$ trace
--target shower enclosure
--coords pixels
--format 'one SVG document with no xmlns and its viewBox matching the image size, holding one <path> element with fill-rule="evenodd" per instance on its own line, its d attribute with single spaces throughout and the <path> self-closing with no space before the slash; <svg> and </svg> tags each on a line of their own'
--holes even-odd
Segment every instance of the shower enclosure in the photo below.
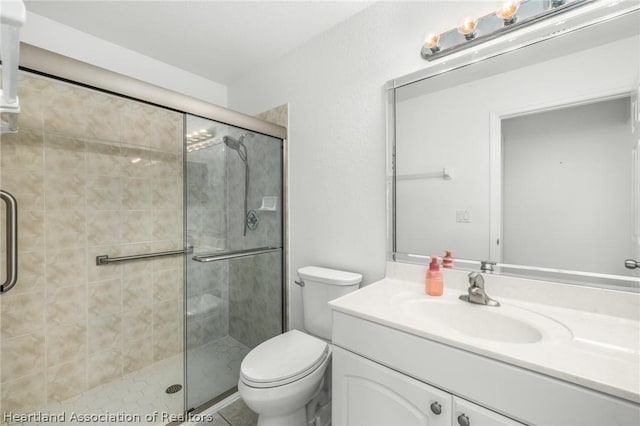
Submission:
<svg viewBox="0 0 640 426">
<path fill-rule="evenodd" d="M 235 391 L 241 359 L 253 346 L 283 331 L 283 139 L 188 114 L 193 112 L 163 92 L 151 101 L 116 95 L 118 87 L 100 87 L 108 92 L 69 82 L 74 76 L 64 76 L 67 82 L 21 70 L 18 89 L 22 110 L 17 134 L 3 134 L 0 140 L 0 282 L 16 282 L 2 287 L 0 297 L 0 425 L 15 422 L 167 423 Z M 95 80 L 114 81 L 124 77 L 102 75 Z M 263 130 L 259 120 L 248 117 L 246 122 Z M 235 121 L 235 112 L 222 115 Z"/>
</svg>

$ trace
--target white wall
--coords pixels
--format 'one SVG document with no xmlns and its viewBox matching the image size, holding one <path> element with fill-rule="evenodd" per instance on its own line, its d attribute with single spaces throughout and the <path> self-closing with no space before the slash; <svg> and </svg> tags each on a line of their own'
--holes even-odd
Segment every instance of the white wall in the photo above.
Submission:
<svg viewBox="0 0 640 426">
<path fill-rule="evenodd" d="M 57 53 L 128 76 L 218 105 L 227 106 L 227 87 L 221 84 L 109 42 L 31 12 L 27 12 L 27 18 L 25 26 L 21 29 L 21 41 Z"/>
<path fill-rule="evenodd" d="M 265 64 L 258 73 L 244 77 L 229 86 L 229 107 L 246 113 L 255 114 L 284 103 L 289 103 L 290 271 L 290 281 L 294 279 L 296 270 L 304 265 L 319 265 L 363 273 L 365 284 L 383 278 L 385 272 L 386 216 L 385 191 L 385 99 L 384 84 L 391 79 L 426 67 L 419 54 L 424 32 L 431 30 L 441 31 L 454 26 L 463 14 L 480 15 L 493 10 L 495 2 L 381 2 L 374 5 L 290 53 L 275 63 Z M 291 325 L 296 328 L 302 328 L 302 311 L 299 286 L 291 286 Z"/>
</svg>

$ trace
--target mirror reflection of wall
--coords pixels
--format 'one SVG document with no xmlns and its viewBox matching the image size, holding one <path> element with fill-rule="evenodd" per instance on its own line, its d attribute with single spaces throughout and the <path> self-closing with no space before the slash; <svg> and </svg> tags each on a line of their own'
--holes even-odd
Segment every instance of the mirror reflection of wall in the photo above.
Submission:
<svg viewBox="0 0 640 426">
<path fill-rule="evenodd" d="M 629 96 L 610 100 L 502 120 L 503 154 L 503 199 L 502 262 L 516 264 L 625 275 L 626 271 L 621 260 L 629 256 L 627 242 L 632 234 L 631 223 L 631 166 L 630 157 L 634 139 L 631 132 Z"/>
<path fill-rule="evenodd" d="M 504 263 L 634 277 L 634 272 L 624 268 L 624 259 L 635 257 L 640 250 L 640 244 L 634 238 L 632 199 L 632 166 L 629 152 L 637 138 L 631 140 L 630 97 L 637 92 L 640 79 L 640 12 L 576 31 L 563 36 L 417 81 L 395 88 L 395 254 L 442 255 L 446 249 L 453 249 L 455 258 L 498 261 Z M 553 171 L 544 161 L 565 162 Z M 530 144 L 519 152 L 513 147 L 528 140 Z"/>
</svg>

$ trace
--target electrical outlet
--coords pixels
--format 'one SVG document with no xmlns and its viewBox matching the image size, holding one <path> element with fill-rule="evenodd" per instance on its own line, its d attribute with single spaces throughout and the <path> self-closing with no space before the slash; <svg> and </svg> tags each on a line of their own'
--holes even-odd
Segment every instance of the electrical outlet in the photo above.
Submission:
<svg viewBox="0 0 640 426">
<path fill-rule="evenodd" d="M 456 223 L 470 223 L 470 218 L 469 211 L 467 210 L 456 210 Z"/>
</svg>

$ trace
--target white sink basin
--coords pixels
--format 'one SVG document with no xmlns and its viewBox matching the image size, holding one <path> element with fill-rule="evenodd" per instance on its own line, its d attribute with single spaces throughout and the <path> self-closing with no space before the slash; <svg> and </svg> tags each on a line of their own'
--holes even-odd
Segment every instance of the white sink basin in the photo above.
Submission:
<svg viewBox="0 0 640 426">
<path fill-rule="evenodd" d="M 571 338 L 571 332 L 561 324 L 547 317 L 525 309 L 503 304 L 499 307 L 492 307 L 474 304 L 450 297 L 430 297 L 426 296 L 417 298 L 414 293 L 411 297 L 400 295 L 392 299 L 392 306 L 397 316 L 409 321 L 419 328 L 431 330 L 437 333 L 438 329 L 461 334 L 470 338 L 504 343 L 521 344 L 532 344 L 543 340 Z"/>
</svg>

